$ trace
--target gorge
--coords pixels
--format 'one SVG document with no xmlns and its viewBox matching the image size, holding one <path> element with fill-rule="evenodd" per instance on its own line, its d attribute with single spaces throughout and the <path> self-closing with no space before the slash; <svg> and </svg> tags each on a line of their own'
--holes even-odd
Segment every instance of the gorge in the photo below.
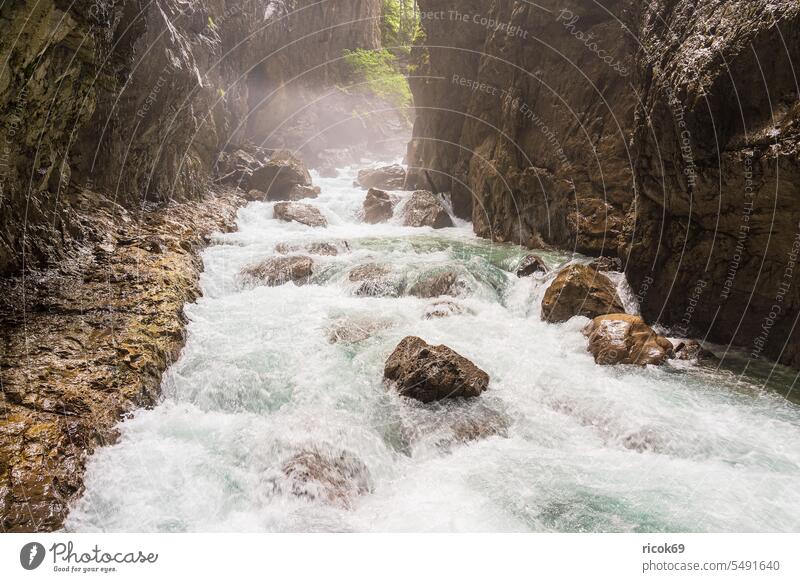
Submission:
<svg viewBox="0 0 800 582">
<path fill-rule="evenodd" d="M 0 530 L 16 531 L 797 531 L 800 521 L 800 410 L 794 389 L 800 352 L 795 330 L 800 304 L 794 270 L 800 249 L 797 61 L 800 57 L 800 4 L 787 0 L 543 0 L 537 1 L 225 0 L 51 1 L 0 6 L 1 250 Z"/>
</svg>

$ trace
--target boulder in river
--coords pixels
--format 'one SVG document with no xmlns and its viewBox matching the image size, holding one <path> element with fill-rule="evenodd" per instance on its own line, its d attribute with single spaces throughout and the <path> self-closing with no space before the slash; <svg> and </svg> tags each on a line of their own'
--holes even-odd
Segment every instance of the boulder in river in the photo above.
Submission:
<svg viewBox="0 0 800 582">
<path fill-rule="evenodd" d="M 268 200 L 286 200 L 293 187 L 298 185 L 308 187 L 312 186 L 311 177 L 304 163 L 288 151 L 278 151 L 264 165 L 254 170 L 249 181 L 249 187 L 266 193 Z"/>
<path fill-rule="evenodd" d="M 408 294 L 422 298 L 432 298 L 446 295 L 455 296 L 459 296 L 464 291 L 465 287 L 463 282 L 459 280 L 457 273 L 451 270 L 442 271 L 424 274 L 409 288 Z"/>
<path fill-rule="evenodd" d="M 317 198 L 321 192 L 321 188 L 317 186 L 311 186 L 296 184 L 289 191 L 284 200 L 295 201 L 310 198 Z"/>
<path fill-rule="evenodd" d="M 638 316 L 623 314 L 612 314 L 597 317 L 585 327 L 584 333 L 589 339 L 588 349 L 594 356 L 596 363 L 604 365 L 626 364 L 643 366 L 663 364 L 673 353 L 673 345 L 668 339 L 659 335 Z"/>
<path fill-rule="evenodd" d="M 431 346 L 419 337 L 410 336 L 403 339 L 386 361 L 384 375 L 387 380 L 393 382 L 396 389 L 401 395 L 427 403 L 448 398 L 471 398 L 479 396 L 489 386 L 489 375 L 469 360 L 445 345 Z"/>
<path fill-rule="evenodd" d="M 323 227 L 327 226 L 327 220 L 316 207 L 306 204 L 295 202 L 277 202 L 274 207 L 274 218 L 288 222 L 292 221 L 312 227 Z"/>
<path fill-rule="evenodd" d="M 351 270 L 348 277 L 351 282 L 360 283 L 355 290 L 355 294 L 359 296 L 384 297 L 395 297 L 401 294 L 402 281 L 397 278 L 392 276 L 392 271 L 390 267 L 386 265 L 375 263 L 366 263 L 358 266 Z"/>
<path fill-rule="evenodd" d="M 217 160 L 216 171 L 219 176 L 218 181 L 227 184 L 246 190 L 249 186 L 251 177 L 254 171 L 261 166 L 261 162 L 252 155 L 243 149 L 238 149 L 232 152 L 222 152 Z"/>
<path fill-rule="evenodd" d="M 282 470 L 286 480 L 289 492 L 293 495 L 349 509 L 356 497 L 370 492 L 372 488 L 370 474 L 366 465 L 354 454 L 348 451 L 323 451 L 316 448 L 310 448 L 295 455 L 284 464 Z"/>
<path fill-rule="evenodd" d="M 425 319 L 436 319 L 460 315 L 461 315 L 470 311 L 454 301 L 446 300 L 442 300 L 433 303 L 426 308 L 423 315 Z"/>
<path fill-rule="evenodd" d="M 530 276 L 536 273 L 547 273 L 548 271 L 547 266 L 541 258 L 533 254 L 529 254 L 521 260 L 516 270 L 516 275 L 521 278 Z"/>
<path fill-rule="evenodd" d="M 357 184 L 364 188 L 376 188 L 392 190 L 401 190 L 404 188 L 406 179 L 406 171 L 401 165 L 395 164 L 374 169 L 366 169 L 358 171 Z"/>
<path fill-rule="evenodd" d="M 313 260 L 306 256 L 295 255 L 293 256 L 271 257 L 257 264 L 246 267 L 242 270 L 242 276 L 246 282 L 265 284 L 269 286 L 276 286 L 291 282 L 298 284 L 306 284 L 313 273 Z"/>
<path fill-rule="evenodd" d="M 364 222 L 371 224 L 375 224 L 388 221 L 393 215 L 394 206 L 396 201 L 391 195 L 384 191 L 374 188 L 370 188 L 363 204 Z"/>
<path fill-rule="evenodd" d="M 557 276 L 545 293 L 542 303 L 541 319 L 553 323 L 565 322 L 574 316 L 582 315 L 591 318 L 612 313 L 624 313 L 625 310 L 613 284 L 606 276 L 589 266 L 581 264 L 573 264 L 564 268 Z"/>
<path fill-rule="evenodd" d="M 368 339 L 379 332 L 388 328 L 391 326 L 391 322 L 386 320 L 378 319 L 367 317 L 338 318 L 327 330 L 327 337 L 329 342 L 333 344 L 338 343 L 357 343 Z"/>
<path fill-rule="evenodd" d="M 284 255 L 301 251 L 314 255 L 329 256 L 336 256 L 340 254 L 349 252 L 350 248 L 347 242 L 342 240 L 334 242 L 318 242 L 303 244 L 292 244 L 284 242 L 276 245 L 275 250 L 276 252 Z"/>
<path fill-rule="evenodd" d="M 404 226 L 419 227 L 427 226 L 436 229 L 452 227 L 453 223 L 445 208 L 441 202 L 432 192 L 425 190 L 418 190 L 413 192 L 403 209 L 403 222 Z"/>
</svg>

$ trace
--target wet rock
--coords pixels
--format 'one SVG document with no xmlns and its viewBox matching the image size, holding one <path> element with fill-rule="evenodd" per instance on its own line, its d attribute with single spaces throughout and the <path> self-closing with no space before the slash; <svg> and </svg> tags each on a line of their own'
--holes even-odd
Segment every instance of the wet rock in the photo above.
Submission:
<svg viewBox="0 0 800 582">
<path fill-rule="evenodd" d="M 536 273 L 547 273 L 548 269 L 543 260 L 539 257 L 530 253 L 521 260 L 516 270 L 516 275 L 521 278 L 530 276 Z"/>
<path fill-rule="evenodd" d="M 250 189 L 245 196 L 245 199 L 250 202 L 262 202 L 266 200 L 266 193 L 255 189 Z"/>
<path fill-rule="evenodd" d="M 465 289 L 464 283 L 460 281 L 456 272 L 449 270 L 431 273 L 422 276 L 409 288 L 408 293 L 411 295 L 422 298 L 432 298 L 446 295 L 457 296 L 461 295 Z"/>
<path fill-rule="evenodd" d="M 286 200 L 295 201 L 311 198 L 317 198 L 321 192 L 321 188 L 317 186 L 309 186 L 297 184 L 298 185 L 293 186 L 286 197 Z"/>
<path fill-rule="evenodd" d="M 452 227 L 453 223 L 445 208 L 436 196 L 430 192 L 425 190 L 418 190 L 413 192 L 410 198 L 406 203 L 403 209 L 403 223 L 405 226 L 418 227 L 422 227 L 427 226 L 436 229 Z"/>
<path fill-rule="evenodd" d="M 238 149 L 233 152 L 222 152 L 218 158 L 216 167 L 219 177 L 217 181 L 226 184 L 243 189 L 247 189 L 250 183 L 250 179 L 254 170 L 262 165 L 253 155 L 242 149 Z"/>
<path fill-rule="evenodd" d="M 638 316 L 623 314 L 612 314 L 597 317 L 585 327 L 584 334 L 589 340 L 588 350 L 592 353 L 597 363 L 603 365 L 627 364 L 643 366 L 663 364 L 673 353 L 672 343 L 666 338 L 660 336 Z"/>
<path fill-rule="evenodd" d="M 701 343 L 695 340 L 681 340 L 674 349 L 674 358 L 680 360 L 704 362 L 715 362 L 719 360 L 712 352 L 704 348 Z"/>
<path fill-rule="evenodd" d="M 368 192 L 363 205 L 364 218 L 364 222 L 371 224 L 375 224 L 388 221 L 392 217 L 394 207 L 396 200 L 386 192 L 372 187 Z"/>
<path fill-rule="evenodd" d="M 495 436 L 508 437 L 508 429 L 511 423 L 509 417 L 494 410 L 485 407 L 476 411 L 472 411 L 468 414 L 460 415 L 454 420 L 450 427 L 455 440 L 459 442 L 466 442 L 479 440 Z"/>
<path fill-rule="evenodd" d="M 375 188 L 393 190 L 403 190 L 406 178 L 406 172 L 404 168 L 397 164 L 386 166 L 375 169 L 367 169 L 358 171 L 357 184 L 364 188 Z"/>
<path fill-rule="evenodd" d="M 245 267 L 242 271 L 241 276 L 246 283 L 255 284 L 265 284 L 269 286 L 278 286 L 290 282 L 294 282 L 299 285 L 306 284 L 313 273 L 314 262 L 309 256 L 299 256 L 271 257 L 258 264 Z"/>
<path fill-rule="evenodd" d="M 276 252 L 282 254 L 288 254 L 301 251 L 314 255 L 329 256 L 336 256 L 342 253 L 350 252 L 349 244 L 345 241 L 339 241 L 337 242 L 318 242 L 305 244 L 303 245 L 299 244 L 279 243 L 275 248 Z"/>
<path fill-rule="evenodd" d="M 395 297 L 399 295 L 401 290 L 402 282 L 396 278 L 391 276 L 391 268 L 385 265 L 374 263 L 368 263 L 357 267 L 350 271 L 348 277 L 351 282 L 360 283 L 355 290 L 355 295 L 362 296 L 384 297 L 388 296 Z"/>
<path fill-rule="evenodd" d="M 372 488 L 370 474 L 366 465 L 354 454 L 348 451 L 324 451 L 314 448 L 297 454 L 283 465 L 282 471 L 287 481 L 285 487 L 292 495 L 349 509 L 356 497 L 370 492 Z"/>
<path fill-rule="evenodd" d="M 621 258 L 615 257 L 607 257 L 600 257 L 592 261 L 589 266 L 599 271 L 604 271 L 621 272 L 623 267 Z"/>
<path fill-rule="evenodd" d="M 469 360 L 445 345 L 431 346 L 419 337 L 410 336 L 403 339 L 386 361 L 383 377 L 394 383 L 394 387 L 401 395 L 427 403 L 448 398 L 470 398 L 477 397 L 488 388 L 489 376 Z"/>
<path fill-rule="evenodd" d="M 304 163 L 288 151 L 281 151 L 274 154 L 272 158 L 263 165 L 253 171 L 249 181 L 249 187 L 266 193 L 268 200 L 287 200 L 292 189 L 296 186 L 312 187 L 312 183 L 310 175 Z"/>
<path fill-rule="evenodd" d="M 581 315 L 591 318 L 612 313 L 624 313 L 625 310 L 613 284 L 607 277 L 589 266 L 580 264 L 574 264 L 566 267 L 561 271 L 547 290 L 542 302 L 542 319 L 551 323 L 558 323 L 566 321 L 574 316 Z"/>
<path fill-rule="evenodd" d="M 292 221 L 312 227 L 327 227 L 327 220 L 316 207 L 306 204 L 295 202 L 277 202 L 274 207 L 274 215 L 276 219 L 288 222 Z"/>
<path fill-rule="evenodd" d="M 330 343 L 357 343 L 368 339 L 377 333 L 390 327 L 390 322 L 367 317 L 363 318 L 346 318 L 338 320 L 331 325 L 327 331 L 327 338 Z"/>
<path fill-rule="evenodd" d="M 426 319 L 433 319 L 449 317 L 460 315 L 469 312 L 466 308 L 455 302 L 447 300 L 438 301 L 428 306 L 425 310 L 423 317 Z"/>
</svg>

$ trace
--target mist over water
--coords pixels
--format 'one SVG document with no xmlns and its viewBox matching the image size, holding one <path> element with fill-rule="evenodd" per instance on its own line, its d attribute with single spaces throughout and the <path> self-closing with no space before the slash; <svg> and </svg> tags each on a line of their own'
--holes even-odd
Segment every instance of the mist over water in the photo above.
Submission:
<svg viewBox="0 0 800 582">
<path fill-rule="evenodd" d="M 330 225 L 320 230 L 272 219 L 272 203 L 253 203 L 240 211 L 237 233 L 221 234 L 204 254 L 203 297 L 185 308 L 190 321 L 186 348 L 164 377 L 164 402 L 122 423 L 120 443 L 97 451 L 88 464 L 85 494 L 72 510 L 65 529 L 76 531 L 798 531 L 800 523 L 800 408 L 781 397 L 780 385 L 772 392 L 733 374 L 674 361 L 661 368 L 603 367 L 595 365 L 581 333 L 584 317 L 554 326 L 540 321 L 539 305 L 552 275 L 518 279 L 512 271 L 526 249 L 477 239 L 463 220 L 447 230 L 408 228 L 399 224 L 365 225 L 357 219 L 366 192 L 351 186 L 358 168 L 345 168 L 335 180 L 314 177 L 323 194 L 308 202 L 320 208 Z M 488 372 L 491 388 L 476 400 L 424 406 L 401 398 L 382 384 L 384 361 L 407 334 L 450 346 Z M 352 453 L 368 467 L 371 492 L 356 498 L 349 508 L 293 496 L 275 486 L 287 459 L 308 448 Z M 425 319 L 433 300 L 413 297 L 359 297 L 347 274 L 354 266 L 373 262 L 389 264 L 399 290 L 427 272 L 447 266 L 456 270 L 464 287 L 461 316 Z M 311 285 L 247 286 L 238 275 L 243 267 L 275 254 L 275 244 L 347 241 L 352 252 L 314 258 L 316 266 Z M 330 332 L 343 324 L 374 330 L 364 341 L 331 343 Z M 472 441 L 460 441 L 454 428 L 464 422 L 491 427 L 496 434 Z M 553 270 L 575 258 L 561 252 L 540 253 Z"/>
</svg>

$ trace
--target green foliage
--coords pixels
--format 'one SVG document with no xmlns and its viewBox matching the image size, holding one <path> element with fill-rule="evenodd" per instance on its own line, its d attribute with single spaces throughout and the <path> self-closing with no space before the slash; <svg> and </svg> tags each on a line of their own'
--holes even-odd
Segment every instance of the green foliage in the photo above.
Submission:
<svg viewBox="0 0 800 582">
<path fill-rule="evenodd" d="M 391 47 L 393 52 L 400 54 L 407 54 L 421 30 L 416 0 L 383 0 L 381 28 L 383 46 Z"/>
<path fill-rule="evenodd" d="M 373 51 L 362 49 L 345 50 L 343 54 L 348 77 L 355 83 L 362 83 L 365 88 L 380 97 L 401 108 L 411 106 L 411 94 L 406 77 L 400 72 L 395 56 L 386 50 Z"/>
</svg>

